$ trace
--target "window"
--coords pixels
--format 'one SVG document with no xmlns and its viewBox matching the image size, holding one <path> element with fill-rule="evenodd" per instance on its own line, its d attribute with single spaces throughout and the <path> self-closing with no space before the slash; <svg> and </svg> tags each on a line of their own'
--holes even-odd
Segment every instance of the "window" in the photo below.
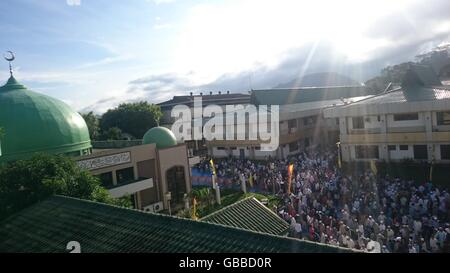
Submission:
<svg viewBox="0 0 450 273">
<path fill-rule="evenodd" d="M 393 118 L 395 122 L 396 121 L 403 121 L 414 120 L 419 120 L 418 113 L 406 113 L 404 114 L 394 114 Z"/>
<path fill-rule="evenodd" d="M 296 120 L 294 119 L 290 120 L 288 120 L 288 127 L 289 129 L 294 128 L 298 127 L 297 126 Z"/>
<path fill-rule="evenodd" d="M 116 171 L 117 180 L 117 184 L 122 184 L 130 182 L 134 180 L 134 168 L 132 167 L 128 168 L 127 168 L 119 170 Z"/>
<path fill-rule="evenodd" d="M 309 147 L 310 145 L 310 139 L 309 138 L 305 138 L 304 143 L 305 147 Z"/>
<path fill-rule="evenodd" d="M 418 159 L 422 160 L 423 159 L 428 159 L 428 154 L 427 145 L 415 145 L 413 146 L 414 152 L 414 159 Z"/>
<path fill-rule="evenodd" d="M 377 117 L 377 121 L 380 122 L 381 120 L 381 118 L 379 114 Z"/>
<path fill-rule="evenodd" d="M 95 176 L 100 180 L 102 186 L 106 188 L 113 186 L 113 176 L 112 172 L 106 172 L 108 173 L 103 173 Z"/>
<path fill-rule="evenodd" d="M 260 148 L 262 147 L 259 146 L 255 147 L 256 152 L 257 151 L 260 151 L 262 149 Z"/>
<path fill-rule="evenodd" d="M 296 140 L 295 142 L 289 143 L 289 150 L 290 152 L 295 151 L 299 150 L 298 149 L 298 143 Z"/>
<path fill-rule="evenodd" d="M 437 125 L 450 125 L 450 112 L 437 112 Z"/>
<path fill-rule="evenodd" d="M 396 145 L 388 145 L 388 150 L 391 151 L 396 151 Z"/>
<path fill-rule="evenodd" d="M 399 149 L 405 151 L 407 151 L 409 149 L 408 146 L 409 145 L 399 145 Z"/>
<path fill-rule="evenodd" d="M 339 118 L 335 118 L 336 125 L 339 126 Z"/>
<path fill-rule="evenodd" d="M 355 152 L 356 158 L 361 159 L 378 159 L 379 157 L 379 150 L 377 145 L 358 145 L 356 146 L 355 147 Z"/>
<path fill-rule="evenodd" d="M 352 119 L 353 129 L 364 129 L 364 118 L 362 117 L 353 117 Z"/>
<path fill-rule="evenodd" d="M 217 147 L 217 150 L 225 150 L 225 147 Z"/>
<path fill-rule="evenodd" d="M 303 118 L 303 120 L 304 126 L 308 126 L 313 125 L 317 122 L 317 116 L 310 116 L 312 117 L 307 117 Z"/>
<path fill-rule="evenodd" d="M 446 160 L 450 160 L 450 145 L 440 145 L 441 159 Z"/>
</svg>

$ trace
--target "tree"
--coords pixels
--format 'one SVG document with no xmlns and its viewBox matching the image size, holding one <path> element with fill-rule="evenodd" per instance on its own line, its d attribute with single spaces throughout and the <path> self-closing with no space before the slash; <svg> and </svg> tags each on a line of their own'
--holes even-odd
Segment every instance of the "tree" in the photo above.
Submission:
<svg viewBox="0 0 450 273">
<path fill-rule="evenodd" d="M 444 65 L 448 63 L 449 54 L 450 50 L 450 44 L 446 44 L 433 48 L 432 50 L 428 51 L 423 54 L 416 56 L 416 62 L 406 62 L 386 67 L 382 69 L 380 75 L 366 81 L 364 85 L 368 86 L 378 92 L 385 90 L 389 83 L 400 84 L 403 78 L 407 71 L 412 65 L 417 64 L 428 65 L 440 69 Z"/>
<path fill-rule="evenodd" d="M 122 137 L 122 130 L 117 127 L 112 127 L 107 130 L 102 132 L 101 139 L 104 140 L 109 140 L 107 141 L 116 140 L 120 140 Z"/>
<path fill-rule="evenodd" d="M 135 103 L 129 103 L 121 104 L 116 108 L 108 110 L 102 117 L 100 124 L 101 130 L 106 131 L 112 127 L 116 127 L 121 128 L 122 132 L 127 133 L 138 139 L 142 138 L 145 133 L 151 128 L 158 126 L 162 113 L 160 107 L 156 105 L 150 104 L 147 102 L 142 101 Z"/>
<path fill-rule="evenodd" d="M 98 117 L 91 111 L 90 112 L 86 114 L 82 114 L 82 116 L 84 119 L 86 123 L 89 130 L 90 139 L 93 140 L 98 140 L 98 139 L 100 136 L 100 122 Z"/>
<path fill-rule="evenodd" d="M 1 140 L 4 135 L 4 130 L 1 126 L 0 128 L 0 157 L 2 155 L 1 142 Z"/>
<path fill-rule="evenodd" d="M 78 166 L 72 159 L 59 155 L 38 154 L 31 159 L 16 161 L 0 168 L 0 219 L 40 201 L 45 199 L 50 196 L 56 194 L 101 202 L 119 205 L 131 206 L 131 203 L 127 203 L 122 200 L 117 200 L 111 197 L 108 191 L 102 187 L 99 180 L 87 171 L 81 170 Z"/>
</svg>

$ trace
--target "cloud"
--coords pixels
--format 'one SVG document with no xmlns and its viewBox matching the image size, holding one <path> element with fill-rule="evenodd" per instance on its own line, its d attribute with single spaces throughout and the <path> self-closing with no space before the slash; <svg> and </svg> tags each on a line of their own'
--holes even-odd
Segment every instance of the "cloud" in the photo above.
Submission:
<svg viewBox="0 0 450 273">
<path fill-rule="evenodd" d="M 225 73 L 209 82 L 198 84 L 192 79 L 198 77 L 195 71 L 189 71 L 185 73 L 171 73 L 153 74 L 130 81 L 126 92 L 119 96 L 102 99 L 87 107 L 82 111 L 93 111 L 100 114 L 124 102 L 147 101 L 151 103 L 157 103 L 168 100 L 177 95 L 187 95 L 191 92 L 197 95 L 201 92 L 205 94 L 230 91 L 234 93 L 246 93 L 252 89 L 261 89 L 272 88 L 280 84 L 290 82 L 307 74 L 325 72 L 335 72 L 351 78 L 362 83 L 368 79 L 379 74 L 380 70 L 386 66 L 410 60 L 421 51 L 423 47 L 429 44 L 436 45 L 445 40 L 450 41 L 450 36 L 442 35 L 421 40 L 411 44 L 400 44 L 399 46 L 380 49 L 375 55 L 376 57 L 364 62 L 356 63 L 351 61 L 343 54 L 337 53 L 337 49 L 328 42 L 322 42 L 317 45 L 311 43 L 285 52 L 282 61 L 274 67 L 260 64 L 251 69 L 233 73 Z"/>
<path fill-rule="evenodd" d="M 115 63 L 129 60 L 133 58 L 134 57 L 130 54 L 122 54 L 124 55 L 119 55 L 111 57 L 107 57 L 103 59 L 96 61 L 91 62 L 83 64 L 77 67 L 76 69 L 84 69 L 98 66 L 107 65 Z"/>
<path fill-rule="evenodd" d="M 81 0 L 66 0 L 67 5 L 72 6 L 80 6 L 81 4 Z"/>
<path fill-rule="evenodd" d="M 193 6 L 186 22 L 175 22 L 181 33 L 176 40 L 176 49 L 171 52 L 176 61 L 172 68 L 163 73 L 148 73 L 148 76 L 132 79 L 120 95 L 105 101 L 98 101 L 99 109 L 105 109 L 126 101 L 145 100 L 155 103 L 169 99 L 175 95 L 188 95 L 191 91 L 197 94 L 229 90 L 244 93 L 252 89 L 270 88 L 302 77 L 307 74 L 321 72 L 335 72 L 361 82 L 377 75 L 385 66 L 412 60 L 418 54 L 428 50 L 441 43 L 450 40 L 450 0 L 431 0 L 427 2 L 415 0 L 381 1 L 358 1 L 349 0 L 325 2 L 321 1 L 291 1 L 281 0 L 275 4 L 268 1 L 246 1 L 228 4 L 204 4 Z M 163 29 L 173 26 L 156 17 L 154 23 L 153 29 Z M 146 0 L 158 4 L 173 2 L 161 0 Z"/>
</svg>

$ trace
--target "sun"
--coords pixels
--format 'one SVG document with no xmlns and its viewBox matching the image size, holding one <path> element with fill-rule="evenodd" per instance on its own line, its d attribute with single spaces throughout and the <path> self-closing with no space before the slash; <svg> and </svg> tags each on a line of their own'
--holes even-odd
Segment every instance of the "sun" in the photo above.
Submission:
<svg viewBox="0 0 450 273">
<path fill-rule="evenodd" d="M 262 64 L 267 67 L 276 66 L 282 59 L 283 55 L 290 49 L 294 49 L 306 44 L 313 44 L 319 41 L 326 41 L 341 54 L 347 56 L 350 61 L 362 61 L 376 48 L 389 45 L 390 41 L 365 37 L 365 30 L 383 16 L 400 7 L 399 3 L 394 4 L 387 0 L 375 1 L 363 1 L 353 0 L 333 1 L 319 0 L 315 1 L 291 0 L 265 1 L 245 0 L 243 1 L 227 1 L 220 4 L 204 4 L 195 6 L 190 10 L 188 18 L 179 34 L 177 50 L 174 55 L 174 64 L 177 71 L 195 71 L 193 80 L 199 84 L 206 83 L 215 79 L 220 75 L 228 73 L 232 74 L 251 69 L 256 66 Z M 389 3 L 390 9 L 385 8 Z"/>
</svg>

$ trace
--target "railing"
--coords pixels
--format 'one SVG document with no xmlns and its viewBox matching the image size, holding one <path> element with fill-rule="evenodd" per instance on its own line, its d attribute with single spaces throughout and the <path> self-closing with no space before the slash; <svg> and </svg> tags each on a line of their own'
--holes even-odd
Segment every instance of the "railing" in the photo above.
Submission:
<svg viewBox="0 0 450 273">
<path fill-rule="evenodd" d="M 105 149 L 124 148 L 142 145 L 142 140 L 116 140 L 112 141 L 92 141 L 91 143 L 94 149 Z"/>
</svg>

